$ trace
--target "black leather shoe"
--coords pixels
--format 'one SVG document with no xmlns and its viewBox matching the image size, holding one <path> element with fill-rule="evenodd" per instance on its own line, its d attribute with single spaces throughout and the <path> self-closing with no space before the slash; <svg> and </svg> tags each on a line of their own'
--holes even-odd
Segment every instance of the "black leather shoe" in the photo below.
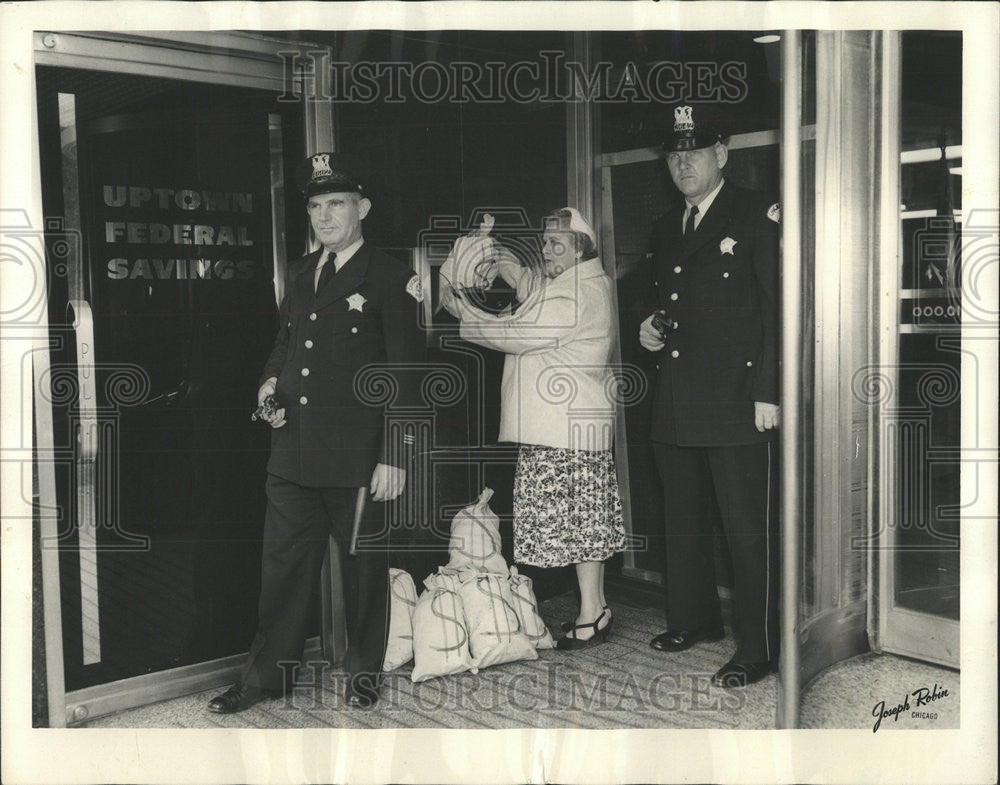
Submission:
<svg viewBox="0 0 1000 785">
<path fill-rule="evenodd" d="M 226 714 L 241 712 L 252 707 L 266 697 L 273 697 L 278 695 L 281 691 L 273 690 L 267 690 L 246 685 L 237 682 L 229 688 L 226 692 L 212 699 L 208 704 L 208 710 L 215 713 Z"/>
<path fill-rule="evenodd" d="M 345 703 L 348 708 L 355 709 L 371 709 L 378 703 L 378 694 L 370 692 L 358 692 L 348 687 L 345 696 Z"/>
<path fill-rule="evenodd" d="M 725 634 L 723 628 L 705 628 L 694 630 L 668 630 L 654 637 L 650 642 L 650 646 L 655 649 L 666 652 L 678 652 L 685 651 L 698 642 L 722 640 Z"/>
<path fill-rule="evenodd" d="M 377 704 L 379 696 L 379 686 L 381 682 L 381 678 L 365 671 L 365 673 L 357 673 L 347 679 L 344 692 L 344 702 L 347 707 L 353 709 L 370 709 Z"/>
<path fill-rule="evenodd" d="M 713 685 L 725 688 L 742 688 L 761 680 L 774 670 L 774 664 L 768 661 L 760 662 L 743 662 L 729 661 L 712 678 Z"/>
</svg>

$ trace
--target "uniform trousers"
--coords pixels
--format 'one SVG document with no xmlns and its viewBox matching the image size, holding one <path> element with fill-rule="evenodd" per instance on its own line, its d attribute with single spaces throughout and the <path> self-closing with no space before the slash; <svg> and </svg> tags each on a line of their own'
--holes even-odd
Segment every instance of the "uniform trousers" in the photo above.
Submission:
<svg viewBox="0 0 1000 785">
<path fill-rule="evenodd" d="M 744 662 L 762 662 L 776 659 L 778 652 L 779 579 L 780 575 L 778 539 L 777 447 L 773 442 L 745 445 L 708 447 L 685 447 L 653 442 L 654 455 L 663 490 L 665 528 L 667 616 L 668 629 L 693 630 L 722 626 L 715 574 L 715 558 L 712 522 L 720 517 L 733 563 L 733 601 L 738 649 L 733 659 Z"/>
<path fill-rule="evenodd" d="M 317 588 L 331 532 L 340 551 L 348 642 L 344 669 L 352 683 L 369 691 L 379 683 L 388 635 L 389 610 L 388 549 L 373 545 L 359 546 L 355 556 L 348 556 L 358 489 L 346 487 L 305 487 L 269 474 L 266 486 L 268 502 L 263 535 L 262 579 L 257 632 L 251 648 L 243 678 L 246 684 L 276 691 L 290 687 L 291 667 L 282 668 L 279 663 L 300 663 L 311 616 L 312 597 Z M 373 503 L 369 496 L 359 534 L 373 533 L 384 520 L 385 503 Z"/>
</svg>

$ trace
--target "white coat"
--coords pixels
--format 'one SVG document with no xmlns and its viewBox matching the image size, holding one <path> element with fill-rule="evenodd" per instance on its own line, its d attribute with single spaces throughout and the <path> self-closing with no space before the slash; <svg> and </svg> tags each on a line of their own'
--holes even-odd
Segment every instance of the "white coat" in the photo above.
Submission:
<svg viewBox="0 0 1000 785">
<path fill-rule="evenodd" d="M 615 334 L 612 281 L 604 272 L 599 258 L 581 262 L 553 279 L 543 281 L 513 315 L 491 316 L 468 306 L 460 307 L 462 339 L 506 353 L 502 383 L 500 441 L 584 450 L 610 450 L 613 443 L 617 386 L 609 365 Z"/>
</svg>

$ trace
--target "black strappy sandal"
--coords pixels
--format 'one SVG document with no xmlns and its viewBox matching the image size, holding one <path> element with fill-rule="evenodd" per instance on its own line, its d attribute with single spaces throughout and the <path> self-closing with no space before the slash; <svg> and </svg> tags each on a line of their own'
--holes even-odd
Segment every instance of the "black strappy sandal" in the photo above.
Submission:
<svg viewBox="0 0 1000 785">
<path fill-rule="evenodd" d="M 569 621 L 561 623 L 560 628 L 563 633 L 567 633 L 571 631 L 575 626 L 573 621 Z M 605 612 L 610 612 L 610 607 L 606 605 L 602 607 Z"/>
<path fill-rule="evenodd" d="M 599 622 L 607 615 L 607 611 L 603 611 L 601 615 L 592 623 L 572 626 L 570 632 L 581 629 L 593 628 L 595 634 L 584 641 L 568 634 L 557 642 L 556 648 L 562 650 L 582 650 L 606 642 L 612 626 L 613 618 L 610 618 L 605 627 L 598 629 Z"/>
</svg>

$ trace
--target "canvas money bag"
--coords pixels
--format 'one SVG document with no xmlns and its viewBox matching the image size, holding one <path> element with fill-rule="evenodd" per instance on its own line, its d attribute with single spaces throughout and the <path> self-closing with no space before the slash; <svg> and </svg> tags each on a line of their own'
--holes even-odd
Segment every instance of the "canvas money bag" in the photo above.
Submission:
<svg viewBox="0 0 1000 785">
<path fill-rule="evenodd" d="M 444 567 L 439 567 L 438 572 L 428 575 L 423 581 L 425 589 L 429 590 L 438 589 L 444 589 L 458 593 L 462 582 L 473 575 L 478 574 L 474 569 L 468 567 L 460 571 Z"/>
<path fill-rule="evenodd" d="M 498 270 L 494 240 L 489 235 L 485 220 L 478 233 L 459 237 L 440 270 L 442 285 L 446 282 L 454 289 L 460 290 L 470 288 L 487 289 L 493 284 Z"/>
<path fill-rule="evenodd" d="M 517 568 L 512 566 L 510 570 L 509 583 L 514 606 L 524 632 L 529 641 L 538 649 L 545 649 L 554 648 L 555 644 L 547 627 L 539 614 L 537 600 L 533 591 L 533 584 L 531 579 L 518 573 Z"/>
<path fill-rule="evenodd" d="M 413 683 L 437 677 L 466 671 L 472 666 L 469 648 L 469 638 L 462 600 L 458 594 L 443 588 L 434 588 L 426 591 L 418 598 L 413 617 L 413 636 L 414 666 L 411 676 Z"/>
<path fill-rule="evenodd" d="M 417 600 L 417 595 L 414 583 L 408 572 L 390 567 L 389 572 L 390 602 L 390 619 L 388 639 L 382 670 L 388 672 L 409 662 L 413 656 L 413 634 L 412 619 Z"/>
<path fill-rule="evenodd" d="M 460 511 L 454 518 L 452 522 L 449 546 L 450 559 L 446 569 L 458 571 L 471 566 L 478 572 L 506 576 L 508 572 L 507 564 L 501 553 L 501 537 L 499 531 L 499 520 L 488 504 L 493 494 L 492 488 L 485 488 L 476 502 Z"/>
<path fill-rule="evenodd" d="M 519 660 L 531 660 L 539 658 L 534 646 L 524 633 L 514 606 L 514 599 L 506 576 L 482 574 L 462 583 L 460 593 L 468 622 L 469 642 L 473 667 L 478 668 Z"/>
</svg>

